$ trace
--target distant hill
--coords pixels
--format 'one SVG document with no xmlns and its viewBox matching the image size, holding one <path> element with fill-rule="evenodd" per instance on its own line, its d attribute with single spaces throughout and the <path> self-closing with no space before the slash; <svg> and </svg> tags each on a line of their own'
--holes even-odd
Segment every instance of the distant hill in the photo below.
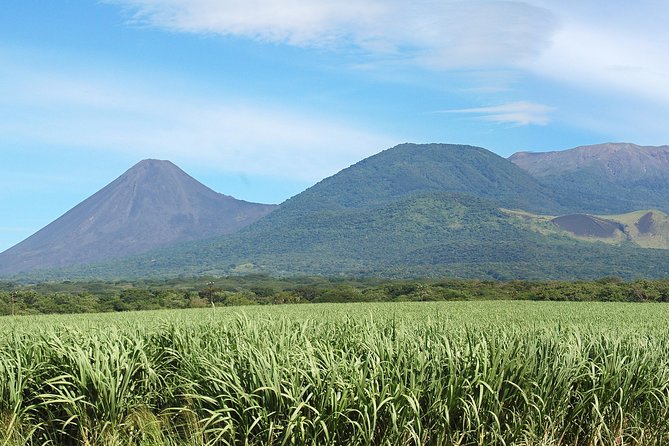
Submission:
<svg viewBox="0 0 669 446">
<path fill-rule="evenodd" d="M 116 262 L 35 276 L 40 279 L 65 278 L 116 278 L 245 274 L 260 273 L 280 276 L 302 274 L 336 276 L 416 277 L 447 276 L 486 279 L 591 279 L 605 276 L 636 277 L 666 277 L 669 273 L 669 250 L 643 249 L 627 244 L 611 245 L 599 242 L 583 241 L 561 234 L 556 230 L 543 234 L 521 218 L 504 213 L 491 201 L 463 194 L 426 193 L 409 196 L 375 208 L 358 208 L 345 211 L 305 214 L 302 220 L 277 220 L 271 225 L 268 217 L 229 236 L 169 247 Z"/>
<path fill-rule="evenodd" d="M 215 192 L 195 180 L 169 161 L 145 160 L 137 164 L 111 183 L 29 238 L 0 254 L 0 274 L 5 275 L 38 270 L 99 262 L 145 252 L 171 243 L 190 241 L 234 232 L 264 216 L 274 210 L 276 206 L 245 202 Z"/>
<path fill-rule="evenodd" d="M 669 250 L 643 249 L 631 243 L 610 244 L 579 240 L 551 223 L 549 228 L 538 228 L 535 220 L 518 217 L 526 210 L 554 215 L 575 214 L 579 209 L 562 200 L 570 195 L 556 195 L 550 188 L 509 161 L 478 147 L 435 144 L 423 145 L 403 144 L 368 158 L 319 183 L 282 204 L 276 211 L 234 234 L 170 247 L 115 262 L 56 273 L 70 277 L 128 277 L 241 273 L 353 275 L 399 277 L 444 275 L 496 279 L 577 279 L 616 275 L 624 278 L 669 276 Z M 515 214 L 501 209 L 517 209 Z"/>
<path fill-rule="evenodd" d="M 630 212 L 642 209 L 658 209 L 669 213 L 669 146 L 647 147 L 624 143 L 608 143 L 598 145 L 584 146 L 562 151 L 536 153 L 530 152 L 520 152 L 511 156 L 509 160 L 526 171 L 562 197 L 562 202 L 569 202 L 575 210 L 591 213 L 619 213 Z"/>
<path fill-rule="evenodd" d="M 505 159 L 483 148 L 464 145 L 436 144 L 401 144 L 369 157 L 324 180 L 282 204 L 280 213 L 275 215 L 274 220 L 287 213 L 367 207 L 373 207 L 414 193 L 433 192 L 463 193 L 482 198 L 492 199 L 501 206 L 536 211 L 557 211 L 570 209 L 568 205 L 561 205 L 559 196 L 553 193 L 550 188 Z"/>
</svg>

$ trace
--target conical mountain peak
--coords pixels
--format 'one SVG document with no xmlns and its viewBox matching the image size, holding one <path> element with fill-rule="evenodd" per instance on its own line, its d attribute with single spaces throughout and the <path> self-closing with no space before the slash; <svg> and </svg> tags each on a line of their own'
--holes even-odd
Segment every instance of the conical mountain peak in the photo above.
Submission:
<svg viewBox="0 0 669 446">
<path fill-rule="evenodd" d="M 168 160 L 162 160 L 158 159 L 149 158 L 140 161 L 133 167 L 136 167 L 144 165 L 168 165 L 177 167 L 170 161 Z"/>
<path fill-rule="evenodd" d="M 96 262 L 140 253 L 172 243 L 195 240 L 231 233 L 255 221 L 273 210 L 275 206 L 245 202 L 216 192 L 200 183 L 168 160 L 147 159 L 136 164 L 111 183 L 32 236 L 0 255 L 0 274 L 7 274 Z"/>
<path fill-rule="evenodd" d="M 131 173 L 138 174 L 155 171 L 161 172 L 167 172 L 181 169 L 169 160 L 151 159 L 145 159 L 138 162 L 125 173 Z"/>
<path fill-rule="evenodd" d="M 190 176 L 181 169 L 175 164 L 168 160 L 150 159 L 145 159 L 140 161 L 130 168 L 126 173 L 134 175 L 171 175 Z"/>
</svg>

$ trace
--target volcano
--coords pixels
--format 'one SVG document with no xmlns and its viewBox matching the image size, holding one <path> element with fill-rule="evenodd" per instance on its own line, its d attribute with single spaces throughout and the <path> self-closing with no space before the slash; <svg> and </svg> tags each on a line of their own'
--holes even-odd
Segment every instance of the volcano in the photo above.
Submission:
<svg viewBox="0 0 669 446">
<path fill-rule="evenodd" d="M 190 176 L 170 161 L 148 159 L 140 162 L 111 183 L 30 237 L 0 254 L 0 274 L 5 275 L 100 262 L 146 252 L 169 244 L 197 240 L 232 233 L 252 223 L 274 210 L 276 205 L 259 204 L 244 201 L 213 191 Z"/>
</svg>

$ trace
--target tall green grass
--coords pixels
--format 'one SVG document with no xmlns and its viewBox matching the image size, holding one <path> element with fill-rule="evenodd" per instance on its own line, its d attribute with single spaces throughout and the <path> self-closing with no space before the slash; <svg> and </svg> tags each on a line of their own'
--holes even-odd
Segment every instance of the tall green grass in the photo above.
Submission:
<svg viewBox="0 0 669 446">
<path fill-rule="evenodd" d="M 455 302 L 445 303 L 357 304 L 147 312 L 134 314 L 0 318 L 0 445 L 453 445 L 669 445 L 669 307 L 658 304 L 604 304 L 508 302 Z"/>
</svg>

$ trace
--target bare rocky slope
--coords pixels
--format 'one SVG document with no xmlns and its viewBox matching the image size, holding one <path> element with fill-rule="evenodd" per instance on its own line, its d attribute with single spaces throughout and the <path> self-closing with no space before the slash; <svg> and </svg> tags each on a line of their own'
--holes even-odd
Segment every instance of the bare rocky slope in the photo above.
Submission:
<svg viewBox="0 0 669 446">
<path fill-rule="evenodd" d="M 159 160 L 144 160 L 135 165 L 114 181 L 27 239 L 0 254 L 0 275 L 6 275 L 44 269 L 92 263 L 142 253 L 168 244 L 190 241 L 232 233 L 252 223 L 274 210 L 276 206 L 246 202 L 215 192 L 188 175 L 171 162 Z"/>
<path fill-rule="evenodd" d="M 669 213 L 669 146 L 642 146 L 626 143 L 607 143 L 597 145 L 583 146 L 564 151 L 542 152 L 518 152 L 508 159 L 548 186 L 566 202 L 573 203 L 582 211 L 592 213 L 617 213 L 656 208 Z"/>
</svg>

